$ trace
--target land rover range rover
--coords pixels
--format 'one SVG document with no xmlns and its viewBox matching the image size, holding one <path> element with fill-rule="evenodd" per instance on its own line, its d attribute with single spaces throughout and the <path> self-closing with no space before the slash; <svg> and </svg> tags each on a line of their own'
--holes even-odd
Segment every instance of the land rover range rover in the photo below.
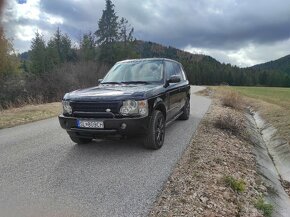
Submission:
<svg viewBox="0 0 290 217">
<path fill-rule="evenodd" d="M 143 136 L 145 148 L 157 149 L 161 148 L 164 142 L 165 128 L 168 124 L 177 119 L 188 120 L 190 113 L 190 86 L 185 73 L 181 64 L 173 60 L 161 58 L 151 58 L 149 59 L 140 59 L 128 60 L 117 62 L 100 82 L 98 86 L 75 91 L 65 94 L 62 102 L 63 106 L 63 113 L 59 117 L 61 127 L 65 129 L 73 141 L 78 144 L 87 143 L 96 138 L 114 134 L 125 135 L 139 135 Z"/>
</svg>

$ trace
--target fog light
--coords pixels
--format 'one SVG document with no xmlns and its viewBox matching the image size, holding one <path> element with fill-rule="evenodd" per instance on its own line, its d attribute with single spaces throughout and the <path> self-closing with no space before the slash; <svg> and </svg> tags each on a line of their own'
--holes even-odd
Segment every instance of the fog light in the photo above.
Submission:
<svg viewBox="0 0 290 217">
<path fill-rule="evenodd" d="M 121 129 L 123 129 L 123 130 L 128 126 L 124 123 L 121 124 Z"/>
</svg>

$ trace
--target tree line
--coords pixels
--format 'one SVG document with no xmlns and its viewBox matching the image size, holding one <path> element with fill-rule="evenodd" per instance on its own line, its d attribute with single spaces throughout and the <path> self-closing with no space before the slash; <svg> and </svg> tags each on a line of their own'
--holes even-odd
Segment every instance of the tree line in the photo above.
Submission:
<svg viewBox="0 0 290 217">
<path fill-rule="evenodd" d="M 78 88 L 95 85 L 98 78 L 101 78 L 116 61 L 131 58 L 162 57 L 174 59 L 182 63 L 184 67 L 191 84 L 204 85 L 215 85 L 224 84 L 244 86 L 243 85 L 279 86 L 290 87 L 290 78 L 288 74 L 277 71 L 269 71 L 262 69 L 250 68 L 244 69 L 228 64 L 222 64 L 209 56 L 193 54 L 171 47 L 167 47 L 155 43 L 142 41 L 134 39 L 134 29 L 130 24 L 126 18 L 117 16 L 114 5 L 111 0 L 106 0 L 106 5 L 101 17 L 98 22 L 98 29 L 94 32 L 89 32 L 83 35 L 76 45 L 65 32 L 64 34 L 59 27 L 50 39 L 46 42 L 43 35 L 37 31 L 31 42 L 31 47 L 29 51 L 18 55 L 14 52 L 12 42 L 5 35 L 3 31 L 0 31 L 0 108 L 6 108 L 12 106 L 17 106 L 27 103 L 38 103 L 55 101 L 59 101 L 65 92 Z"/>
</svg>

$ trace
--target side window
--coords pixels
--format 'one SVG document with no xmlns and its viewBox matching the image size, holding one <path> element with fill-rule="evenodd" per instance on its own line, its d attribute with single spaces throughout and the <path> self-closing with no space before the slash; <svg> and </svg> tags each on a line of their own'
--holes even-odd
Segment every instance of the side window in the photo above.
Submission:
<svg viewBox="0 0 290 217">
<path fill-rule="evenodd" d="M 174 75 L 178 75 L 182 81 L 183 79 L 184 81 L 183 76 L 181 72 L 181 69 L 179 65 L 180 64 L 174 63 L 173 62 L 174 70 Z"/>
<path fill-rule="evenodd" d="M 173 74 L 174 76 L 174 68 L 172 62 L 166 61 L 165 64 L 165 69 L 166 79 L 169 79 Z"/>
<path fill-rule="evenodd" d="M 187 80 L 186 74 L 182 66 L 183 65 L 180 65 L 182 77 L 182 80 Z"/>
<path fill-rule="evenodd" d="M 166 61 L 165 70 L 166 68 L 166 77 L 167 79 L 171 77 L 172 75 L 176 75 L 180 76 L 181 80 L 185 80 L 186 79 L 183 71 L 180 65 L 174 62 Z"/>
</svg>

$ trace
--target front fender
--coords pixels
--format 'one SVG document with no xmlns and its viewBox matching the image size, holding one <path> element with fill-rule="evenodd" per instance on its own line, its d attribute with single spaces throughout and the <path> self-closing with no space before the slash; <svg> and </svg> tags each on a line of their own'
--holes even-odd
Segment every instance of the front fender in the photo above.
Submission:
<svg viewBox="0 0 290 217">
<path fill-rule="evenodd" d="M 154 101 L 152 109 L 152 111 L 157 109 L 161 111 L 166 119 L 167 109 L 165 103 L 162 98 L 158 97 L 154 100 Z"/>
</svg>

